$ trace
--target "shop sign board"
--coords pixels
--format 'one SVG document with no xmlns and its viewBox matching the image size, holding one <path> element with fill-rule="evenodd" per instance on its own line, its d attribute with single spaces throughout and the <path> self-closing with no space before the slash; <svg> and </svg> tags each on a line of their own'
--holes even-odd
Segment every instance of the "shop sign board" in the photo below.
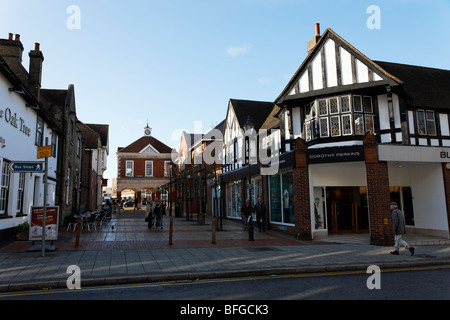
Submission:
<svg viewBox="0 0 450 320">
<path fill-rule="evenodd" d="M 45 240 L 57 240 L 58 236 L 58 227 L 59 207 L 46 207 Z M 32 207 L 31 214 L 31 225 L 29 231 L 29 240 L 31 241 L 42 240 L 42 236 L 44 208 L 42 207 Z"/>
<path fill-rule="evenodd" d="M 356 146 L 330 147 L 327 148 L 309 149 L 306 150 L 307 162 L 310 164 L 326 163 L 341 162 L 360 161 L 364 161 L 364 148 L 361 144 Z"/>
</svg>

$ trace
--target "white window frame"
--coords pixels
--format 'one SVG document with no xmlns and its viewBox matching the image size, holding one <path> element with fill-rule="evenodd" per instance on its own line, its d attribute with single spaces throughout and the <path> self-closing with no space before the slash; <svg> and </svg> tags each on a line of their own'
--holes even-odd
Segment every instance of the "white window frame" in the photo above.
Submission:
<svg viewBox="0 0 450 320">
<path fill-rule="evenodd" d="M 145 161 L 145 176 L 148 177 L 153 177 L 153 161 Z M 147 172 L 149 171 L 150 168 L 151 170 L 151 172 Z"/>
<path fill-rule="evenodd" d="M 128 177 L 134 177 L 134 161 L 132 160 L 126 160 L 125 172 L 125 176 Z M 131 166 L 129 169 L 129 164 L 131 164 Z"/>
</svg>

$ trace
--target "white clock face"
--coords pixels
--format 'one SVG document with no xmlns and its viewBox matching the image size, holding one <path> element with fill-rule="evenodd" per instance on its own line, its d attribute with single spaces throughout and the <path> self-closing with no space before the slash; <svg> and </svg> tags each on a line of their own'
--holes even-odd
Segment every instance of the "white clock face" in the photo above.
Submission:
<svg viewBox="0 0 450 320">
<path fill-rule="evenodd" d="M 150 135 L 150 131 L 148 128 L 146 131 L 145 129 L 145 134 L 148 135 Z"/>
</svg>

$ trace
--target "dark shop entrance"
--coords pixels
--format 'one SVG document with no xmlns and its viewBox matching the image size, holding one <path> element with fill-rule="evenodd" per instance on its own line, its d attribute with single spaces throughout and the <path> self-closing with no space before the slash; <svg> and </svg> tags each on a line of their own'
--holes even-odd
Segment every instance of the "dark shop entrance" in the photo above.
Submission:
<svg viewBox="0 0 450 320">
<path fill-rule="evenodd" d="M 357 233 L 368 232 L 369 228 L 367 196 L 366 187 L 326 187 L 327 219 L 329 234 L 348 233 Z"/>
</svg>

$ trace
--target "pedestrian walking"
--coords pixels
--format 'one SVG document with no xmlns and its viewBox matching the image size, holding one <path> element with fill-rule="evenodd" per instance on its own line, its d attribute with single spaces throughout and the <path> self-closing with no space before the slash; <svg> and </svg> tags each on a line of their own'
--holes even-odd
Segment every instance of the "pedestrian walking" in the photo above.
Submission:
<svg viewBox="0 0 450 320">
<path fill-rule="evenodd" d="M 392 221 L 392 227 L 395 241 L 394 250 L 390 253 L 395 255 L 399 255 L 399 249 L 400 245 L 402 245 L 411 252 L 411 255 L 414 255 L 415 248 L 410 246 L 404 239 L 403 241 L 403 235 L 406 234 L 405 221 L 404 217 L 401 211 L 398 207 L 396 202 L 392 202 L 388 205 L 390 206 Z"/>
<path fill-rule="evenodd" d="M 254 210 L 256 213 L 257 226 L 258 226 L 260 233 L 261 231 L 265 232 L 265 228 L 266 224 L 265 222 L 266 214 L 266 207 L 261 197 L 259 197 L 257 202 L 254 207 Z"/>
<path fill-rule="evenodd" d="M 138 205 L 138 200 L 136 197 L 134 200 L 134 210 L 139 210 Z"/>
<path fill-rule="evenodd" d="M 145 222 L 147 222 L 149 230 L 153 225 L 152 212 L 152 204 L 150 200 L 148 198 L 147 200 L 146 209 L 146 213 Z"/>
<path fill-rule="evenodd" d="M 250 206 L 250 201 L 248 198 L 245 202 L 245 203 L 241 208 L 241 217 L 243 221 L 244 225 L 244 231 L 248 230 L 247 229 L 247 224 L 248 216 L 251 215 L 252 211 L 253 211 L 251 205 Z"/>
</svg>

